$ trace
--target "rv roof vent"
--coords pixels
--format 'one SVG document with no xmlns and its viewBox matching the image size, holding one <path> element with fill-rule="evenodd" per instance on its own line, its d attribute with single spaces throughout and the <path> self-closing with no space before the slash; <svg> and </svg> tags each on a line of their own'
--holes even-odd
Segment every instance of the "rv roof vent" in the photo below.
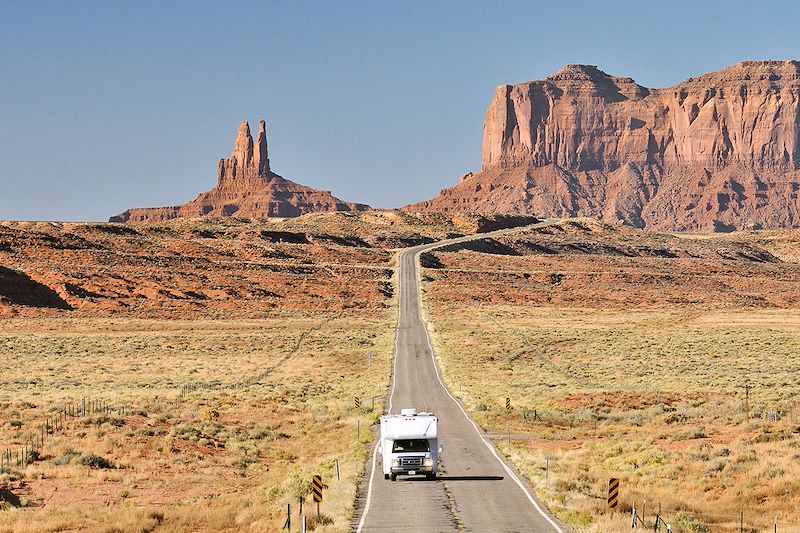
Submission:
<svg viewBox="0 0 800 533">
<path fill-rule="evenodd" d="M 413 416 L 417 415 L 417 410 L 413 408 L 409 408 L 407 409 L 401 409 L 401 413 L 399 413 L 403 416 Z"/>
</svg>

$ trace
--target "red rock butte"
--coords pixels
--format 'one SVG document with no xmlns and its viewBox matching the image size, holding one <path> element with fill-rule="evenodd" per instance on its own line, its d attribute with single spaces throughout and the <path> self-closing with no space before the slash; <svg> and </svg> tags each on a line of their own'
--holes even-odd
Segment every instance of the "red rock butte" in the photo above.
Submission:
<svg viewBox="0 0 800 533">
<path fill-rule="evenodd" d="M 314 212 L 345 211 L 363 211 L 369 209 L 367 205 L 343 201 L 333 196 L 330 191 L 321 191 L 287 180 L 271 171 L 267 145 L 266 124 L 262 119 L 259 124 L 259 134 L 254 144 L 247 121 L 241 123 L 231 158 L 219 160 L 217 186 L 208 192 L 202 193 L 194 200 L 179 206 L 147 208 L 133 208 L 110 218 L 110 222 L 155 223 L 178 218 L 235 216 L 249 218 L 280 217 L 292 217 Z"/>
<path fill-rule="evenodd" d="M 667 89 L 647 89 L 628 78 L 611 76 L 591 65 L 570 65 L 543 80 L 499 87 L 487 111 L 484 127 L 482 171 L 463 176 L 460 183 L 431 200 L 405 208 L 409 210 L 473 211 L 554 216 L 591 216 L 605 221 L 655 229 L 695 231 L 800 227 L 798 196 L 800 181 L 800 61 L 745 61 L 727 69 L 688 80 Z"/>
</svg>

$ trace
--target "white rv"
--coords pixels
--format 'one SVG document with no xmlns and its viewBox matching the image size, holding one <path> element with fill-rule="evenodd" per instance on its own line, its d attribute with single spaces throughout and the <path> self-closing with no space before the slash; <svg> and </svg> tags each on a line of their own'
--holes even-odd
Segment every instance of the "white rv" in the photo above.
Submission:
<svg viewBox="0 0 800 533">
<path fill-rule="evenodd" d="M 438 472 L 438 457 L 441 449 L 438 445 L 438 419 L 431 413 L 417 413 L 416 409 L 402 409 L 400 414 L 382 416 L 380 420 L 381 424 L 381 431 L 379 451 L 382 457 L 382 465 L 385 479 L 396 480 L 397 475 L 424 475 L 429 479 L 435 479 Z"/>
</svg>

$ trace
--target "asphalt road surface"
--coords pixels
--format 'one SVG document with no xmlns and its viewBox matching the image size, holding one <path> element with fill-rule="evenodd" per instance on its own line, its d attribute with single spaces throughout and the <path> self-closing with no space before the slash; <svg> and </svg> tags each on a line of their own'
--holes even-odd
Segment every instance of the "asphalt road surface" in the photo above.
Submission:
<svg viewBox="0 0 800 533">
<path fill-rule="evenodd" d="M 381 532 L 442 532 L 459 531 L 482 532 L 567 532 L 565 528 L 551 518 L 516 471 L 505 463 L 480 430 L 442 383 L 434 359 L 426 327 L 421 317 L 419 296 L 418 259 L 420 253 L 449 243 L 483 238 L 520 230 L 516 228 L 411 248 L 400 255 L 400 310 L 392 386 L 387 407 L 390 413 L 399 413 L 403 407 L 432 412 L 439 417 L 439 441 L 442 448 L 439 477 L 436 481 L 427 481 L 420 477 L 400 477 L 394 482 L 384 479 L 379 456 L 374 447 L 371 460 L 367 467 L 367 477 L 361 489 L 355 523 L 356 533 Z"/>
</svg>

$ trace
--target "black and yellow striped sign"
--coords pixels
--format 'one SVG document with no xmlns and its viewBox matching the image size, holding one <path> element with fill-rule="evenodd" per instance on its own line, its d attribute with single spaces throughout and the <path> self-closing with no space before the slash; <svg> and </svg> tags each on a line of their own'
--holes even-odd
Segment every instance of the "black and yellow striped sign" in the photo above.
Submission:
<svg viewBox="0 0 800 533">
<path fill-rule="evenodd" d="M 609 480 L 608 497 L 608 508 L 612 509 L 617 507 L 619 498 L 619 488 L 620 480 L 617 478 L 612 478 Z"/>
<path fill-rule="evenodd" d="M 321 476 L 315 474 L 312 479 L 312 493 L 314 501 L 320 503 L 323 499 L 323 485 Z"/>
<path fill-rule="evenodd" d="M 356 408 L 361 408 L 361 400 L 358 396 L 354 396 L 354 404 Z"/>
<path fill-rule="evenodd" d="M 505 401 L 505 406 L 507 411 L 510 411 L 511 409 L 511 401 L 509 397 L 507 397 Z"/>
</svg>

